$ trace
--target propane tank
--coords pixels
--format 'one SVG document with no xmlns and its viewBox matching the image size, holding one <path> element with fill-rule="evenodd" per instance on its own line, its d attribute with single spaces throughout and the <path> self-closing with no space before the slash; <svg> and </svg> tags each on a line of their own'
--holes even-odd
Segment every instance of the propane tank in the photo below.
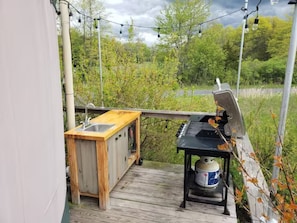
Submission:
<svg viewBox="0 0 297 223">
<path fill-rule="evenodd" d="M 217 186 L 218 185 L 220 176 L 219 165 L 214 159 L 214 157 L 210 157 L 202 156 L 199 158 L 201 159 L 196 161 L 195 166 L 195 182 L 200 186 L 208 188 L 213 188 Z"/>
</svg>

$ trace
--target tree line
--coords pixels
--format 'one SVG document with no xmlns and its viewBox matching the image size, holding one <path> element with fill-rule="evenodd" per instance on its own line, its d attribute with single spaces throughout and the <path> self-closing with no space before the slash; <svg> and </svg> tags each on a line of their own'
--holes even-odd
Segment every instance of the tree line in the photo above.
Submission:
<svg viewBox="0 0 297 223">
<path fill-rule="evenodd" d="M 112 34 L 110 24 L 104 24 L 101 28 L 101 45 L 105 100 L 112 104 L 116 100 L 121 105 L 124 101 L 129 106 L 128 98 L 134 98 L 132 105 L 137 101 L 138 106 L 148 107 L 157 103 L 156 94 L 160 97 L 170 91 L 182 86 L 199 85 L 213 85 L 217 76 L 224 82 L 228 82 L 231 86 L 236 84 L 237 78 L 242 27 L 224 26 L 216 22 L 208 23 L 203 26 L 202 37 L 200 31 L 201 23 L 208 18 L 210 5 L 201 0 L 185 1 L 176 0 L 165 7 L 156 18 L 156 27 L 167 27 L 156 30 L 160 35 L 159 42 L 152 46 L 146 45 L 144 41 L 136 37 L 132 18 L 125 43 Z M 282 19 L 275 17 L 259 17 L 259 28 L 246 34 L 243 55 L 241 77 L 241 85 L 279 84 L 283 82 L 285 74 L 287 54 L 289 46 L 292 18 Z M 70 31 L 71 35 L 75 90 L 77 95 L 82 95 L 85 99 L 94 98 L 95 92 L 99 92 L 99 68 L 97 22 L 91 19 L 85 19 L 80 23 L 73 24 Z M 102 3 L 94 0 L 83 0 L 75 3 L 77 7 L 82 8 L 86 15 L 106 14 Z M 135 97 L 133 86 L 137 86 L 145 95 Z M 248 23 L 252 28 L 253 18 L 249 18 Z M 294 75 L 293 83 L 297 82 L 296 75 Z M 148 97 L 155 98 L 152 103 Z"/>
</svg>

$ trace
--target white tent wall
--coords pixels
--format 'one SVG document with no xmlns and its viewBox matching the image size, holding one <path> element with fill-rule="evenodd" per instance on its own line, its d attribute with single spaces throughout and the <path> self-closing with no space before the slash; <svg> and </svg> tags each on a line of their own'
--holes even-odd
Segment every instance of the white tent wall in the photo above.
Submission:
<svg viewBox="0 0 297 223">
<path fill-rule="evenodd" d="M 65 171 L 65 157 L 64 146 L 62 100 L 60 78 L 59 58 L 56 25 L 56 15 L 54 9 L 49 0 L 0 0 L 0 76 L 1 80 L 0 95 L 0 205 L 0 223 L 57 223 L 61 222 L 64 209 L 66 192 Z"/>
</svg>

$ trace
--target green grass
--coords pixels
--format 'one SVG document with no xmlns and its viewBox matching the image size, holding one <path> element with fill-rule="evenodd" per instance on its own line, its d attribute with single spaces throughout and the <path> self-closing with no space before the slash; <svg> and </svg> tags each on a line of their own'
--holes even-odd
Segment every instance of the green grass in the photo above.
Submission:
<svg viewBox="0 0 297 223">
<path fill-rule="evenodd" d="M 273 111 L 279 118 L 282 97 L 279 95 L 273 96 L 263 96 L 239 98 L 238 102 L 245 120 L 246 129 L 254 149 L 262 165 L 265 174 L 269 179 L 272 168 L 273 157 L 275 149 L 275 140 L 277 133 L 278 117 L 274 120 L 271 115 Z M 176 154 L 176 139 L 175 134 L 182 121 L 172 120 L 148 119 L 142 120 L 142 154 L 145 159 L 163 162 L 183 164 L 183 153 Z M 291 95 L 286 126 L 286 133 L 284 143 L 283 153 L 288 159 L 294 169 L 297 158 L 297 121 L 296 117 L 297 111 L 297 95 Z M 215 112 L 215 104 L 212 95 L 202 96 L 186 96 L 176 98 L 176 110 L 210 112 Z"/>
<path fill-rule="evenodd" d="M 263 166 L 264 173 L 266 173 L 266 177 L 270 177 L 269 173 L 272 169 L 273 156 L 275 151 L 275 140 L 277 136 L 279 117 L 282 99 L 281 95 L 269 97 L 254 97 L 239 99 L 239 104 L 244 116 L 248 134 L 254 149 L 260 160 L 260 162 Z M 297 104 L 295 103 L 297 99 L 297 95 L 291 95 L 288 109 L 284 142 L 283 150 L 283 154 L 294 167 L 297 159 L 296 151 L 297 153 L 297 127 L 296 122 Z M 272 113 L 277 115 L 276 119 L 272 119 Z"/>
<path fill-rule="evenodd" d="M 275 150 L 275 141 L 277 134 L 277 129 L 282 98 L 281 95 L 269 96 L 255 96 L 239 98 L 238 102 L 245 120 L 246 129 L 256 154 L 261 163 L 263 171 L 268 183 L 271 178 L 271 174 L 273 166 L 273 157 Z M 142 131 L 143 145 L 141 145 L 142 151 L 142 155 L 145 159 L 168 163 L 183 164 L 183 150 L 178 155 L 176 152 L 176 139 L 175 134 L 182 121 L 170 121 L 155 119 L 147 119 L 142 121 Z M 293 170 L 297 168 L 296 164 L 297 158 L 297 120 L 296 116 L 297 112 L 297 95 L 291 95 L 288 111 L 285 137 L 284 141 L 283 154 L 285 158 L 290 164 Z M 176 98 L 176 110 L 210 112 L 215 112 L 216 107 L 211 94 L 207 96 L 187 96 Z M 234 160 L 231 161 L 231 172 L 234 186 L 240 189 L 243 185 L 243 180 L 238 168 L 238 163 Z M 237 210 L 239 217 L 238 222 L 246 222 L 249 216 L 239 204 Z M 277 118 L 273 119 L 271 113 L 275 113 Z M 247 200 L 244 196 L 243 203 L 247 205 Z"/>
</svg>

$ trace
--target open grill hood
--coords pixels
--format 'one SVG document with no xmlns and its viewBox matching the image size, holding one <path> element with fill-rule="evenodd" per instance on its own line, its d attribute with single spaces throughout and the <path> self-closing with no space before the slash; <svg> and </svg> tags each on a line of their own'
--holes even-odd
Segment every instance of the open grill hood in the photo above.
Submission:
<svg viewBox="0 0 297 223">
<path fill-rule="evenodd" d="M 239 107 L 237 101 L 234 96 L 233 93 L 228 84 L 222 84 L 221 86 L 220 84 L 218 89 L 213 91 L 214 99 L 217 105 L 223 108 L 226 112 L 228 122 L 227 124 L 230 129 L 233 133 L 235 133 L 236 137 L 243 137 L 245 134 L 245 127 L 243 117 L 242 115 Z"/>
</svg>

